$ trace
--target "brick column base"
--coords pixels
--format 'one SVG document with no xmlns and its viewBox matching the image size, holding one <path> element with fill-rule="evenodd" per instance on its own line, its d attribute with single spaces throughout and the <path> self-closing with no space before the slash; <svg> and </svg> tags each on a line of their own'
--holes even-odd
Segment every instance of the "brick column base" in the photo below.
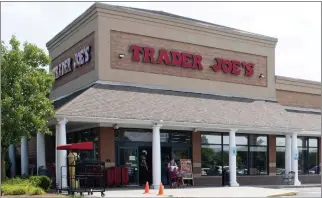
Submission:
<svg viewBox="0 0 322 198">
<path fill-rule="evenodd" d="M 192 154 L 193 172 L 194 176 L 201 176 L 201 133 L 199 132 L 192 132 Z"/>
<path fill-rule="evenodd" d="M 114 128 L 102 127 L 100 128 L 99 129 L 99 156 L 100 160 L 106 162 L 104 161 L 109 160 L 113 163 L 115 163 L 115 140 L 114 135 L 115 137 Z"/>
</svg>

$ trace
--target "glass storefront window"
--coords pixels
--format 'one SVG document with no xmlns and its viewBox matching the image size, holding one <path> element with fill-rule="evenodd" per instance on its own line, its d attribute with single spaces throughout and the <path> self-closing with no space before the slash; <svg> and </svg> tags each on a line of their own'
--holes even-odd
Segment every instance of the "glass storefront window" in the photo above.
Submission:
<svg viewBox="0 0 322 198">
<path fill-rule="evenodd" d="M 67 143 L 76 143 L 80 142 L 93 141 L 94 147 L 93 151 L 83 151 L 79 152 L 80 160 L 94 160 L 98 159 L 99 152 L 98 139 L 98 135 L 97 128 L 92 128 L 94 129 L 90 129 L 76 132 L 67 133 Z"/>
<path fill-rule="evenodd" d="M 173 150 L 172 148 L 172 156 L 178 165 L 179 163 L 180 165 L 180 159 L 189 159 L 189 149 L 183 148 L 182 149 L 178 148 L 174 148 Z"/>
<path fill-rule="evenodd" d="M 249 155 L 250 153 L 249 162 L 249 170 L 251 175 L 258 175 L 267 174 L 267 165 L 268 163 L 267 158 L 268 160 L 267 151 L 267 147 L 252 146 L 251 145 Z"/>
<path fill-rule="evenodd" d="M 283 137 L 276 137 L 276 146 L 285 146 L 285 138 Z"/>
<path fill-rule="evenodd" d="M 248 173 L 248 147 L 246 146 L 236 146 L 237 152 L 236 161 L 237 171 L 237 175 L 247 175 Z M 229 145 L 224 145 L 223 148 L 223 168 L 227 170 L 229 170 Z"/>
<path fill-rule="evenodd" d="M 307 146 L 308 138 L 306 137 L 298 137 L 297 140 L 297 146 L 300 147 L 304 147 L 304 148 L 308 146 L 308 144 Z"/>
<path fill-rule="evenodd" d="M 202 134 L 201 137 L 201 143 L 204 144 L 221 144 L 222 140 L 221 135 L 207 135 Z"/>
<path fill-rule="evenodd" d="M 280 147 L 276 147 L 276 173 L 277 175 L 281 175 L 284 174 L 285 166 L 285 149 L 284 145 L 283 147 L 278 146 Z M 285 138 L 284 141 L 285 143 Z"/>
<path fill-rule="evenodd" d="M 152 142 L 152 132 L 151 130 L 141 131 L 133 129 L 122 129 L 120 130 L 116 130 L 115 136 L 115 140 L 120 141 L 138 142 Z"/>
<path fill-rule="evenodd" d="M 248 175 L 248 163 L 249 165 L 248 158 L 249 158 L 248 153 L 248 147 L 246 146 L 236 146 L 237 152 L 236 160 L 237 170 L 237 175 Z M 229 162 L 228 160 L 228 164 L 229 166 Z"/>
<path fill-rule="evenodd" d="M 236 134 L 235 141 L 237 146 L 238 145 L 248 145 L 248 137 L 249 136 L 245 135 Z M 228 134 L 224 134 L 223 137 L 223 144 L 225 144 L 229 145 L 229 136 Z"/>
<path fill-rule="evenodd" d="M 313 147 L 317 148 L 318 146 L 318 139 L 316 138 L 310 138 L 308 142 L 309 142 L 309 147 Z"/>
<path fill-rule="evenodd" d="M 299 155 L 298 160 L 298 174 L 306 174 L 308 170 L 307 167 L 307 160 L 306 160 L 308 156 L 308 149 L 305 147 L 299 147 L 298 150 Z"/>
<path fill-rule="evenodd" d="M 263 135 L 250 135 L 236 134 L 236 140 L 237 158 L 236 156 L 237 174 L 240 175 L 247 175 L 268 174 L 268 154 L 267 150 L 268 140 L 267 136 Z M 223 169 L 229 169 L 229 134 L 225 133 L 221 133 L 213 134 L 209 133 L 205 133 L 201 135 L 202 153 L 202 175 L 221 175 Z"/>
<path fill-rule="evenodd" d="M 115 133 L 115 141 L 134 142 L 152 142 L 152 130 L 129 129 L 128 129 L 117 129 Z M 160 130 L 160 141 L 164 143 L 185 143 L 190 144 L 191 142 L 191 132 L 183 131 Z"/>
<path fill-rule="evenodd" d="M 253 146 L 267 146 L 267 136 L 254 135 L 250 135 L 249 138 L 249 144 Z"/>
<path fill-rule="evenodd" d="M 222 169 L 221 171 L 222 166 L 222 162 L 221 157 L 222 149 L 221 145 L 202 145 L 201 152 L 202 173 L 202 175 L 206 175 L 208 176 L 213 175 L 211 176 L 217 175 L 221 175 L 222 173 Z"/>
<path fill-rule="evenodd" d="M 313 137 L 298 137 L 297 141 L 298 145 L 299 158 L 298 159 L 298 168 L 299 174 L 319 174 L 320 172 L 318 148 L 319 148 L 318 143 L 318 139 Z M 276 137 L 276 162 L 277 174 L 284 174 L 285 166 L 285 137 Z"/>
<path fill-rule="evenodd" d="M 171 143 L 180 143 L 191 144 L 191 132 L 181 131 L 162 130 L 161 129 L 161 133 L 168 134 L 168 142 Z"/>
<path fill-rule="evenodd" d="M 308 160 L 309 174 L 318 174 L 320 173 L 320 169 L 321 167 L 319 165 L 319 161 L 318 148 L 309 148 Z"/>
</svg>

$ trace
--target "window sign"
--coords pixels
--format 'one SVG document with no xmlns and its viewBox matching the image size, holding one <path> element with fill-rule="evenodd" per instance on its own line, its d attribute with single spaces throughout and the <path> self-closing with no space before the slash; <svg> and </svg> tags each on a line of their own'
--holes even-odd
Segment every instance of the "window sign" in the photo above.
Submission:
<svg viewBox="0 0 322 198">
<path fill-rule="evenodd" d="M 236 147 L 232 147 L 231 150 L 233 156 L 236 156 L 237 155 L 237 151 Z"/>
<path fill-rule="evenodd" d="M 298 160 L 299 156 L 298 151 L 295 151 L 294 156 L 294 160 Z"/>
</svg>

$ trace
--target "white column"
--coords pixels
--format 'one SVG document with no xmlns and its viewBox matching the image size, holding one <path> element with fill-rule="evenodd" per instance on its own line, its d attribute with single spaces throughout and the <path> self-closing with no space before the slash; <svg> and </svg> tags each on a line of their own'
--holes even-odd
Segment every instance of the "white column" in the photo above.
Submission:
<svg viewBox="0 0 322 198">
<path fill-rule="evenodd" d="M 21 138 L 21 175 L 28 175 L 29 162 L 28 159 L 28 141 L 26 137 L 25 136 Z"/>
<path fill-rule="evenodd" d="M 11 177 L 15 177 L 16 175 L 16 160 L 15 147 L 12 143 L 9 147 L 9 158 L 11 165 L 10 171 L 11 173 Z"/>
<path fill-rule="evenodd" d="M 58 153 L 57 149 L 58 143 L 58 135 L 59 127 L 57 123 L 56 122 L 55 129 L 55 166 L 56 180 L 56 184 L 54 185 L 57 187 L 61 188 L 60 187 L 60 168 L 59 170 L 60 165 L 57 163 L 59 163 L 58 160 Z M 59 185 L 59 186 L 56 186 L 57 185 Z"/>
<path fill-rule="evenodd" d="M 160 129 L 162 125 L 161 123 L 156 123 L 153 125 L 153 129 L 152 150 L 152 164 L 153 166 L 152 171 L 153 183 L 152 188 L 157 189 L 158 189 L 161 182 L 161 152 L 160 133 Z"/>
<path fill-rule="evenodd" d="M 229 133 L 229 166 L 230 182 L 230 186 L 235 187 L 240 185 L 237 183 L 237 179 L 236 168 L 237 170 L 236 163 L 236 159 L 237 151 L 236 147 L 235 134 L 237 130 L 238 129 L 231 129 Z"/>
<path fill-rule="evenodd" d="M 294 185 L 297 186 L 301 185 L 301 183 L 298 178 L 298 157 L 299 157 L 297 145 L 297 135 L 298 134 L 294 133 L 292 135 L 292 171 L 296 172 L 295 173 L 294 181 Z"/>
<path fill-rule="evenodd" d="M 37 134 L 37 173 L 40 174 L 38 173 L 39 167 L 44 166 L 42 167 L 46 168 L 45 149 L 45 135 L 39 132 Z"/>
<path fill-rule="evenodd" d="M 65 119 L 59 119 L 56 125 L 56 155 L 57 153 L 56 162 L 56 182 L 59 186 L 57 187 L 62 188 L 60 187 L 65 188 L 67 187 L 67 151 L 65 150 L 57 150 L 57 146 L 60 145 L 65 145 L 66 143 L 67 136 L 66 131 L 66 126 L 67 120 Z M 57 129 L 58 127 L 58 131 Z M 58 172 L 58 176 L 57 174 Z M 57 179 L 58 177 L 58 181 Z"/>
<path fill-rule="evenodd" d="M 292 154 L 292 143 L 291 136 L 292 135 L 288 134 L 286 135 L 285 136 L 285 170 L 284 174 L 288 174 L 291 170 L 291 166 Z"/>
</svg>

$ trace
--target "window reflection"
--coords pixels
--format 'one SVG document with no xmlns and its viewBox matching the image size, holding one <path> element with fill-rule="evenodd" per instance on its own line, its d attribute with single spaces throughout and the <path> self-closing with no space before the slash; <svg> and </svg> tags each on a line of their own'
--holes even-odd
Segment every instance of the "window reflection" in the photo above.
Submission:
<svg viewBox="0 0 322 198">
<path fill-rule="evenodd" d="M 318 145 L 318 139 L 316 138 L 310 138 L 309 141 L 309 146 L 312 147 L 316 147 L 317 149 Z"/>
<path fill-rule="evenodd" d="M 130 129 L 119 129 L 115 131 L 115 139 L 116 141 L 135 142 L 152 142 L 152 130 L 148 130 Z M 160 141 L 164 143 L 185 143 L 190 144 L 191 142 L 191 132 L 186 132 L 165 130 L 161 130 L 160 137 Z"/>
<path fill-rule="evenodd" d="M 276 137 L 276 146 L 285 146 L 285 138 L 283 137 Z"/>
<path fill-rule="evenodd" d="M 237 164 L 237 174 L 240 175 L 246 175 L 250 174 L 248 172 L 248 147 L 246 146 L 236 146 L 237 152 L 236 162 Z"/>
<path fill-rule="evenodd" d="M 248 135 L 236 134 L 236 144 L 237 154 L 236 158 L 237 172 L 238 175 L 264 174 L 268 174 L 267 167 L 268 167 L 267 136 L 263 135 Z M 202 175 L 221 175 L 224 169 L 229 169 L 229 135 L 217 133 L 217 134 L 201 134 L 202 154 Z M 221 136 L 223 139 L 223 145 L 221 142 Z"/>
<path fill-rule="evenodd" d="M 165 133 L 169 134 L 169 137 L 168 142 L 173 143 L 185 143 L 190 144 L 191 142 L 191 132 L 185 132 L 169 131 L 161 131 L 161 133 Z"/>
<path fill-rule="evenodd" d="M 309 137 L 298 137 L 297 141 L 298 145 L 299 158 L 298 159 L 298 173 L 301 174 L 319 174 L 320 172 L 319 160 L 318 147 L 318 140 L 317 138 Z M 276 162 L 277 174 L 284 174 L 285 166 L 285 137 L 277 137 L 276 140 Z M 284 144 L 278 144 L 278 142 L 284 142 Z"/>
<path fill-rule="evenodd" d="M 267 136 L 251 135 L 249 137 L 249 141 L 250 143 L 248 144 L 255 146 L 267 146 Z"/>
<path fill-rule="evenodd" d="M 239 135 L 239 134 L 235 136 L 236 145 L 248 145 L 248 137 L 245 135 Z M 229 144 L 229 135 L 225 135 L 227 134 L 223 135 L 223 144 Z"/>
<path fill-rule="evenodd" d="M 320 173 L 320 169 L 321 167 L 319 165 L 319 161 L 318 148 L 309 148 L 308 156 L 308 160 L 309 174 L 318 174 Z"/>
<path fill-rule="evenodd" d="M 180 159 L 189 159 L 189 150 L 187 149 L 173 149 L 172 152 L 172 156 L 178 165 L 179 163 L 180 165 Z"/>
<path fill-rule="evenodd" d="M 139 142 L 152 142 L 152 131 L 143 131 L 121 130 L 117 130 L 116 132 L 115 139 L 118 141 L 122 141 Z"/>
<path fill-rule="evenodd" d="M 221 152 L 222 150 L 221 145 L 202 145 L 201 153 L 202 169 L 202 175 L 210 175 L 214 176 L 223 174 L 222 173 L 221 167 L 222 169 Z"/>
<path fill-rule="evenodd" d="M 259 147 L 251 146 L 250 149 L 250 158 L 249 160 L 250 174 L 254 175 L 267 174 L 267 163 L 268 165 L 267 157 L 268 159 L 267 152 L 267 147 Z"/>
<path fill-rule="evenodd" d="M 98 159 L 99 152 L 98 141 L 98 133 L 97 128 L 93 128 L 91 129 L 75 132 L 67 133 L 67 143 L 76 143 L 83 142 L 92 141 L 94 145 L 93 151 L 82 151 L 78 152 L 80 157 L 80 160 L 94 160 Z"/>
<path fill-rule="evenodd" d="M 279 175 L 284 174 L 285 162 L 285 146 L 279 147 L 281 146 L 277 147 L 276 148 L 276 174 Z"/>
<path fill-rule="evenodd" d="M 221 135 L 201 135 L 201 138 L 202 144 L 221 144 Z"/>
<path fill-rule="evenodd" d="M 297 146 L 300 147 L 307 147 L 307 138 L 305 137 L 298 137 L 297 140 Z"/>
</svg>

